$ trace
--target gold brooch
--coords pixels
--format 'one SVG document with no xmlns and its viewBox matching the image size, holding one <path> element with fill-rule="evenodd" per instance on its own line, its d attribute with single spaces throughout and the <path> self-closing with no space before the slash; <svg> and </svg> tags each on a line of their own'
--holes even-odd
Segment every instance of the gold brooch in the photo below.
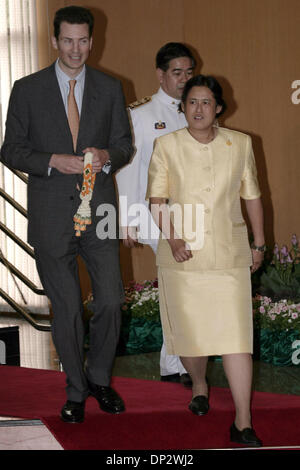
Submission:
<svg viewBox="0 0 300 470">
<path fill-rule="evenodd" d="M 232 142 L 228 139 L 226 143 L 229 147 L 230 146 L 232 145 Z"/>
</svg>

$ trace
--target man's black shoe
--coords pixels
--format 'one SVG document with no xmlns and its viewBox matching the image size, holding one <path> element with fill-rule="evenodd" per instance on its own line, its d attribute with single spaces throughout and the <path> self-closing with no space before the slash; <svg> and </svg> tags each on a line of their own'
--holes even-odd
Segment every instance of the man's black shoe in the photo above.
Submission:
<svg viewBox="0 0 300 470">
<path fill-rule="evenodd" d="M 81 402 L 76 402 L 68 400 L 63 407 L 61 411 L 61 418 L 64 422 L 71 423 L 81 423 L 85 420 L 84 419 L 85 401 Z"/>
<path fill-rule="evenodd" d="M 108 386 L 102 386 L 94 384 L 88 381 L 89 388 L 91 396 L 93 396 L 98 402 L 101 409 L 106 412 L 114 414 L 117 414 L 125 411 L 125 407 L 124 403 L 122 399 L 115 390 Z"/>
<path fill-rule="evenodd" d="M 164 375 L 161 376 L 161 381 L 169 382 L 173 382 L 178 383 L 180 382 L 180 374 L 178 373 L 174 374 Z"/>
</svg>

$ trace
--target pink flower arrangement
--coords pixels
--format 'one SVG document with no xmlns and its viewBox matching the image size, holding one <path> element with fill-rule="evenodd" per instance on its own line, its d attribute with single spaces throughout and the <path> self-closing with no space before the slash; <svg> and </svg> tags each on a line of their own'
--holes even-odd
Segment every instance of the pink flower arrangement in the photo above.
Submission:
<svg viewBox="0 0 300 470">
<path fill-rule="evenodd" d="M 159 321 L 160 319 L 159 306 L 159 302 L 158 283 L 157 279 L 153 280 L 148 280 L 139 283 L 135 282 L 130 283 L 125 289 L 125 302 L 122 307 L 123 312 L 131 313 L 132 317 L 138 318 L 142 318 L 150 320 Z"/>
<path fill-rule="evenodd" d="M 254 321 L 257 327 L 264 328 L 282 330 L 288 330 L 292 329 L 300 331 L 300 303 L 294 303 L 291 301 L 284 299 L 274 303 L 269 297 L 257 295 L 253 300 L 253 307 Z"/>
</svg>

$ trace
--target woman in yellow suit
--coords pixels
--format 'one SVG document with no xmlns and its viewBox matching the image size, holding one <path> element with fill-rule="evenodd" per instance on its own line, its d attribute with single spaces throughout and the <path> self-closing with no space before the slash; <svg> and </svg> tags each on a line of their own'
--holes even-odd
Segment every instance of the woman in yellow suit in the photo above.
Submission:
<svg viewBox="0 0 300 470">
<path fill-rule="evenodd" d="M 207 414 L 209 408 L 207 383 L 205 378 L 208 355 L 222 355 L 224 368 L 234 400 L 236 412 L 235 420 L 230 429 L 230 437 L 232 441 L 251 446 L 262 446 L 252 426 L 250 405 L 252 377 L 253 328 L 252 319 L 251 275 L 262 263 L 265 246 L 263 226 L 263 213 L 252 146 L 250 137 L 243 133 L 215 126 L 216 118 L 226 109 L 221 87 L 214 77 L 199 75 L 187 81 L 183 94 L 181 106 L 188 123 L 188 127 L 158 138 L 155 145 L 149 169 L 147 196 L 150 201 L 152 215 L 162 231 L 157 254 L 162 325 L 168 354 L 179 355 L 184 366 L 193 379 L 193 396 L 188 408 L 197 415 Z M 240 198 L 244 199 L 254 238 L 253 245 L 249 246 L 247 228 L 242 215 Z"/>
</svg>

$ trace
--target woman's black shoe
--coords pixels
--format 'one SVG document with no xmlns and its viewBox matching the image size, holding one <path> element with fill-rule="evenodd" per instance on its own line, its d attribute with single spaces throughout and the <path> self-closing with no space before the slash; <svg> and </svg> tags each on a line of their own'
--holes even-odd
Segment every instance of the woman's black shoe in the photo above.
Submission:
<svg viewBox="0 0 300 470">
<path fill-rule="evenodd" d="M 206 415 L 209 410 L 209 406 L 208 397 L 207 397 L 203 395 L 198 395 L 193 398 L 189 405 L 189 409 L 195 414 L 199 416 Z"/>
<path fill-rule="evenodd" d="M 257 437 L 255 432 L 253 428 L 246 428 L 241 431 L 239 431 L 236 427 L 234 422 L 230 428 L 230 439 L 231 441 L 236 443 L 254 447 L 261 447 L 262 445 L 262 441 Z"/>
</svg>

